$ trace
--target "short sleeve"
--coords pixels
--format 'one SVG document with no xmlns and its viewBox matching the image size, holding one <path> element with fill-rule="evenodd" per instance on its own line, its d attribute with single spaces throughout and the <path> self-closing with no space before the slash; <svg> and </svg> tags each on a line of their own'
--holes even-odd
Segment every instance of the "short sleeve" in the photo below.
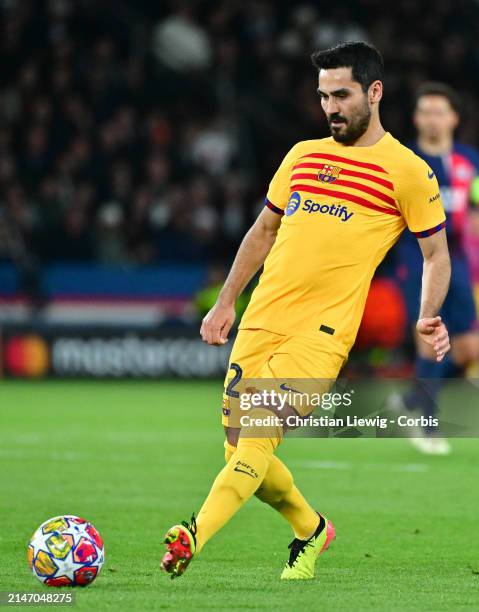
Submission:
<svg viewBox="0 0 479 612">
<path fill-rule="evenodd" d="M 290 195 L 291 175 L 293 166 L 298 158 L 298 142 L 286 155 L 272 179 L 270 183 L 265 201 L 266 206 L 281 215 L 286 208 Z"/>
<path fill-rule="evenodd" d="M 400 186 L 398 202 L 401 213 L 410 231 L 420 238 L 428 237 L 446 227 L 446 218 L 441 199 L 439 187 L 436 176 L 426 162 L 416 156 L 413 164 L 408 165 L 408 171 L 403 174 Z"/>
</svg>

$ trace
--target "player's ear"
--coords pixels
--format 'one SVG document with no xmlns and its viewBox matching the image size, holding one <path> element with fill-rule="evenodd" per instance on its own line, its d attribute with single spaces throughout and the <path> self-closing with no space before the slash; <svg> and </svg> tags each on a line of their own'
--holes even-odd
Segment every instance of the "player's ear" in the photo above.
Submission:
<svg viewBox="0 0 479 612">
<path fill-rule="evenodd" d="M 369 103 L 372 104 L 379 103 L 382 97 L 383 91 L 383 85 L 380 80 L 376 80 L 369 86 L 368 91 L 368 95 Z"/>
</svg>

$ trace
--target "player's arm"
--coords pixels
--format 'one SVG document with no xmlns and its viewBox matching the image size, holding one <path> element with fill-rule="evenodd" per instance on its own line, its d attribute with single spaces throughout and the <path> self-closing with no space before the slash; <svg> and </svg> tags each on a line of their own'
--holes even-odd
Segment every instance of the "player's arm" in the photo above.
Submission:
<svg viewBox="0 0 479 612">
<path fill-rule="evenodd" d="M 277 232 L 281 222 L 281 215 L 265 206 L 253 225 L 245 236 L 240 246 L 229 274 L 214 306 L 203 319 L 200 331 L 203 340 L 212 345 L 226 344 L 228 334 L 235 319 L 235 311 L 234 307 L 236 300 L 257 271 L 263 264 L 276 238 Z"/>
<path fill-rule="evenodd" d="M 445 229 L 418 240 L 424 258 L 423 269 L 420 313 L 416 328 L 420 338 L 433 348 L 436 354 L 436 359 L 439 363 L 450 348 L 448 332 L 444 324 L 438 314 L 446 296 L 449 287 L 451 271 L 451 267 Z"/>
</svg>

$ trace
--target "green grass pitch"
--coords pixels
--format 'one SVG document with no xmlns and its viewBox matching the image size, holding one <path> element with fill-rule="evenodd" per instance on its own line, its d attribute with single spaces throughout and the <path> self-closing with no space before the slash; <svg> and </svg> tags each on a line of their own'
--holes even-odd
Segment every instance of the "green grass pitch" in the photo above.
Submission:
<svg viewBox="0 0 479 612">
<path fill-rule="evenodd" d="M 152 382 L 34 383 L 0 382 L 0 591 L 45 590 L 31 575 L 26 562 L 26 547 L 32 531 L 50 516 L 66 513 L 84 516 L 96 525 L 105 540 L 106 564 L 94 585 L 76 591 L 78 609 L 117 610 L 189 609 L 322 610 L 432 610 L 477 610 L 479 587 L 479 536 L 477 526 L 479 499 L 479 448 L 476 440 L 455 440 L 451 457 L 426 458 L 415 453 L 406 440 L 286 440 L 279 453 L 293 471 L 297 483 L 315 507 L 333 519 L 338 537 L 319 562 L 315 581 L 287 583 L 278 580 L 292 535 L 280 516 L 253 498 L 208 545 L 182 578 L 173 581 L 159 572 L 162 533 L 173 523 L 188 518 L 193 510 L 197 511 L 223 461 L 222 434 L 220 423 L 221 382 Z"/>
</svg>

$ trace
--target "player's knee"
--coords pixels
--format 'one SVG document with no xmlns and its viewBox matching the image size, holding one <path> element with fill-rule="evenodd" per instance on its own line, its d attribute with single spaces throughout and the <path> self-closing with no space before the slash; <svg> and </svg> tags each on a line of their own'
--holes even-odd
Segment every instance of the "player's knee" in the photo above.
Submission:
<svg viewBox="0 0 479 612">
<path fill-rule="evenodd" d="M 244 425 L 241 429 L 238 442 L 238 448 L 242 445 L 247 446 L 255 446 L 262 449 L 268 454 L 272 454 L 281 442 L 283 437 L 283 429 L 281 424 L 275 420 L 274 415 L 268 408 L 257 408 L 250 411 L 248 415 L 248 425 Z"/>
</svg>

